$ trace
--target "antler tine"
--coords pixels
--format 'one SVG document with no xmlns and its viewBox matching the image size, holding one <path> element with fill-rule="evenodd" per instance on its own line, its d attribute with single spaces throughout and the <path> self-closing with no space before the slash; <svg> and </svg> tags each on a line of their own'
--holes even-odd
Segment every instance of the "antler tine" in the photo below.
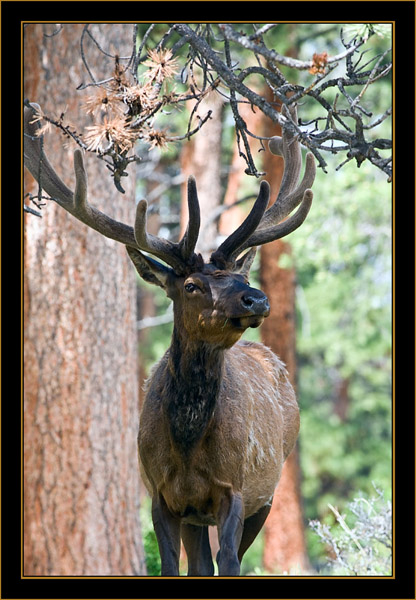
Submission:
<svg viewBox="0 0 416 600">
<path fill-rule="evenodd" d="M 115 220 L 88 204 L 87 199 L 87 177 L 81 152 L 78 148 L 74 153 L 74 168 L 76 180 L 74 193 L 65 185 L 56 173 L 42 150 L 41 139 L 35 135 L 40 126 L 37 122 L 32 122 L 36 111 L 41 111 L 38 104 L 30 104 L 31 108 L 24 106 L 24 157 L 25 165 L 47 194 L 63 208 L 80 221 L 105 236 L 127 245 L 136 246 L 133 228 L 125 224 Z"/>
<path fill-rule="evenodd" d="M 313 197 L 313 192 L 309 189 L 314 181 L 316 170 L 315 160 L 312 153 L 308 153 L 306 157 L 306 164 L 304 177 L 298 187 L 290 194 L 285 197 L 282 212 L 275 211 L 274 218 L 266 221 L 267 211 L 259 226 L 253 234 L 238 248 L 233 250 L 230 256 L 230 260 L 234 260 L 242 251 L 248 248 L 265 244 L 275 240 L 280 239 L 291 233 L 301 225 L 305 219 L 310 209 Z M 298 210 L 287 219 L 279 223 L 279 221 L 300 204 Z M 291 208 L 286 212 L 287 207 Z"/>
<path fill-rule="evenodd" d="M 265 181 L 261 181 L 260 188 L 258 196 L 249 214 L 243 222 L 218 248 L 211 256 L 211 262 L 221 265 L 223 269 L 228 263 L 232 263 L 234 259 L 230 257 L 238 255 L 241 251 L 242 246 L 248 247 L 245 243 L 248 238 L 249 240 L 261 221 L 269 201 L 270 193 L 270 189 L 269 184 Z"/>
<path fill-rule="evenodd" d="M 302 163 L 300 144 L 296 140 L 295 135 L 288 129 L 283 129 L 282 137 L 274 136 L 269 142 L 269 148 L 272 153 L 283 156 L 284 160 L 284 171 L 278 195 L 274 204 L 267 212 L 273 214 L 275 206 L 281 203 L 281 199 L 292 192 L 298 181 Z M 283 105 L 282 110 L 283 116 L 287 119 L 297 123 L 297 109 L 295 104 L 289 107 Z"/>
<path fill-rule="evenodd" d="M 305 174 L 301 184 L 297 186 L 302 163 L 301 150 L 300 145 L 296 139 L 295 134 L 284 128 L 282 136 L 274 136 L 269 143 L 269 148 L 271 152 L 284 158 L 284 171 L 278 195 L 274 203 L 266 212 L 260 225 L 260 229 L 277 224 L 289 215 L 299 204 L 302 199 L 304 191 L 313 185 L 315 174 L 314 161 L 307 158 Z M 288 107 L 284 105 L 282 108 L 285 118 L 290 118 L 293 122 L 297 123 L 297 111 L 296 106 Z"/>
<path fill-rule="evenodd" d="M 242 245 L 238 248 L 232 251 L 228 258 L 231 262 L 235 261 L 239 254 L 248 248 L 266 244 L 272 241 L 283 238 L 291 233 L 301 226 L 308 214 L 311 207 L 313 196 L 312 190 L 308 189 L 304 192 L 302 201 L 296 212 L 283 222 L 265 229 L 259 229 Z"/>
<path fill-rule="evenodd" d="M 188 180 L 187 191 L 188 211 L 189 215 L 188 220 L 188 225 L 185 233 L 182 239 L 179 243 L 181 254 L 184 260 L 187 262 L 192 258 L 198 238 L 200 226 L 200 209 L 195 179 L 193 176 L 189 176 Z"/>
<path fill-rule="evenodd" d="M 173 267 L 178 274 L 186 272 L 187 268 L 194 264 L 194 251 L 198 238 L 200 223 L 200 211 L 196 188 L 195 178 L 191 176 L 188 179 L 188 199 L 189 219 L 187 229 L 182 239 L 179 243 L 175 243 L 148 233 L 146 229 L 147 215 L 147 203 L 144 199 L 138 203 L 134 230 L 137 245 L 140 250 L 146 251 L 163 260 L 168 264 Z"/>
<path fill-rule="evenodd" d="M 179 245 L 163 238 L 154 235 L 147 232 L 147 201 L 143 199 L 139 201 L 136 211 L 136 216 L 134 230 L 136 244 L 132 244 L 141 250 L 149 253 L 159 258 L 168 264 L 178 273 L 182 273 L 185 269 L 186 265 L 179 250 Z"/>
</svg>

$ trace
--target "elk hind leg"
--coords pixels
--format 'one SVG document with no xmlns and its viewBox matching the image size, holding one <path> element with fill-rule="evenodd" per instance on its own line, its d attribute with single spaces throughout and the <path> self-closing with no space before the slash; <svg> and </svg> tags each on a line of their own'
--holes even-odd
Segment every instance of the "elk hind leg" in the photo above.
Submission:
<svg viewBox="0 0 416 600">
<path fill-rule="evenodd" d="M 260 531 L 271 509 L 271 500 L 270 503 L 264 506 L 256 513 L 245 519 L 243 532 L 238 552 L 238 558 L 241 563 L 243 555 L 253 542 Z"/>
<path fill-rule="evenodd" d="M 181 527 L 181 535 L 187 555 L 188 563 L 188 576 L 194 575 L 205 576 L 213 576 L 214 572 L 214 568 L 210 546 L 207 526 L 199 526 L 183 523 Z"/>
</svg>

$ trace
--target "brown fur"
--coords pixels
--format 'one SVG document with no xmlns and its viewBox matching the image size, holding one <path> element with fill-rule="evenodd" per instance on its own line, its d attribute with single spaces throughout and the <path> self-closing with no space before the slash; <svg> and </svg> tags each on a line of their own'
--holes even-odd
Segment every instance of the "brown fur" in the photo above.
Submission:
<svg viewBox="0 0 416 600">
<path fill-rule="evenodd" d="M 299 428 L 299 413 L 293 389 L 288 380 L 285 366 L 272 351 L 260 344 L 241 341 L 224 353 L 225 366 L 221 389 L 213 415 L 203 435 L 185 461 L 172 445 L 163 407 L 163 382 L 168 370 L 169 350 L 155 368 L 147 384 L 147 392 L 140 423 L 139 443 L 143 477 L 151 495 L 162 494 L 171 512 L 180 518 L 185 514 L 187 507 L 194 507 L 199 517 L 191 516 L 187 521 L 200 525 L 208 523 L 214 525 L 222 496 L 229 493 L 241 492 L 244 502 L 245 518 L 249 517 L 271 500 L 280 476 L 283 463 L 295 444 Z"/>
</svg>

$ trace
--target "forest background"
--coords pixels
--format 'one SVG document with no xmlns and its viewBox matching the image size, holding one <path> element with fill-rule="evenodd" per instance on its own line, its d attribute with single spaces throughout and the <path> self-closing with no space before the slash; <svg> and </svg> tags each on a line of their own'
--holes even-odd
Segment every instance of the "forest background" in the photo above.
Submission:
<svg viewBox="0 0 416 600">
<path fill-rule="evenodd" d="M 312 209 L 302 227 L 284 242 L 269 245 L 253 269 L 252 281 L 278 300 L 273 309 L 282 319 L 265 330 L 246 333 L 245 339 L 262 339 L 283 354 L 297 388 L 302 423 L 296 460 L 281 491 L 291 495 L 283 518 L 281 505 L 276 508 L 278 526 L 271 520 L 243 563 L 243 574 L 308 573 L 355 574 L 390 574 L 392 474 L 391 334 L 392 330 L 392 196 L 389 182 L 392 84 L 389 69 L 392 26 L 388 24 L 293 24 L 272 26 L 261 34 L 267 47 L 295 60 L 306 61 L 318 56 L 308 70 L 279 65 L 283 76 L 294 86 L 317 89 L 327 81 L 345 76 L 345 58 L 329 73 L 327 58 L 345 52 L 344 40 L 362 39 L 368 71 L 380 67 L 370 85 L 328 86 L 325 97 L 333 112 L 347 110 L 358 95 L 367 124 L 380 121 L 366 132 L 370 140 L 381 139 L 386 143 L 377 152 L 385 162 L 381 166 L 343 152 L 318 149 L 326 171 L 318 167 Z M 148 503 L 138 480 L 134 480 L 137 394 L 147 373 L 169 345 L 172 319 L 167 298 L 152 287 L 135 280 L 124 257 L 116 258 L 113 245 L 92 249 L 90 231 L 85 241 L 76 223 L 71 231 L 65 212 L 55 205 L 56 217 L 47 216 L 53 204 L 36 197 L 34 186 L 25 206 L 43 216 L 26 213 L 26 416 L 26 530 L 25 561 L 27 573 L 115 573 L 114 559 L 95 549 L 106 541 L 131 548 L 119 551 L 118 570 L 125 573 L 125 561 L 134 573 L 158 574 L 158 557 L 149 517 Z M 193 114 L 194 99 L 161 108 L 134 141 L 134 152 L 141 160 L 128 165 L 129 177 L 119 177 L 123 170 L 113 161 L 113 178 L 91 155 L 87 157 L 91 202 L 95 204 L 97 186 L 111 193 L 106 212 L 121 211 L 124 222 L 131 222 L 135 198 L 147 197 L 153 213 L 148 225 L 161 235 L 175 239 L 183 225 L 182 208 L 186 175 L 194 173 L 204 212 L 202 248 L 206 252 L 242 220 L 258 190 L 260 173 L 277 188 L 281 159 L 270 156 L 260 137 L 280 134 L 276 126 L 256 107 L 238 103 L 239 115 L 248 127 L 238 127 L 241 155 L 236 149 L 235 102 L 214 76 L 202 83 L 195 55 L 192 61 L 186 44 L 178 54 L 176 64 L 165 57 L 165 72 L 160 65 L 160 55 L 147 53 L 168 37 L 169 26 L 142 24 L 123 33 L 124 48 L 120 49 L 120 30 L 102 30 L 103 26 L 27 25 L 26 98 L 41 105 L 47 155 L 50 144 L 63 145 L 58 130 L 66 126 L 76 143 L 79 113 L 84 111 L 87 153 L 102 152 L 109 138 L 101 135 L 105 121 L 103 86 L 87 86 L 86 66 L 103 70 L 96 81 L 119 76 L 124 63 L 114 55 L 127 56 L 133 30 L 140 60 L 136 65 L 139 81 L 153 82 L 165 96 L 185 93 L 191 83 L 204 91 Z M 358 506 L 369 506 L 364 522 L 374 530 L 380 520 L 385 534 L 382 542 L 367 541 L 372 552 L 358 568 L 349 561 L 357 548 Z M 259 55 L 235 42 L 232 57 L 240 69 L 251 69 L 258 95 L 272 99 L 273 80 L 267 86 L 258 73 Z M 302 131 L 314 132 L 328 116 L 314 98 L 303 94 L 297 104 Z M 90 514 L 98 505 L 103 521 L 96 532 L 79 516 L 84 502 Z M 133 513 L 132 531 L 142 531 L 145 556 L 139 539 L 129 540 L 128 524 L 116 531 L 125 510 Z M 245 25 L 233 29 L 255 40 L 264 25 Z M 60 50 L 79 71 L 67 73 L 58 68 Z M 108 506 L 117 505 L 116 488 L 125 490 L 122 510 L 112 513 Z M 214 25 L 202 35 L 214 46 L 220 33 Z M 81 440 L 77 456 L 67 454 L 65 440 L 73 442 Z M 292 536 L 299 540 L 290 553 L 282 545 Z M 67 163 L 74 147 L 56 150 Z M 92 350 L 89 364 L 73 365 Z M 117 359 L 107 350 L 118 340 Z M 83 418 L 86 398 L 91 399 L 90 413 Z M 72 404 L 57 401 L 69 391 Z M 85 549 L 96 558 L 79 560 Z M 100 166 L 93 178 L 90 171 L 93 161 Z M 107 63 L 97 67 L 105 48 Z M 121 337 L 128 324 L 132 329 L 125 340 Z M 104 375 L 98 372 L 97 360 L 104 364 Z M 125 428 L 121 439 L 114 422 Z M 136 368 L 136 328 L 138 332 L 138 360 Z M 105 384 L 105 391 L 96 384 L 100 376 Z M 81 257 L 89 256 L 85 273 Z M 135 166 L 137 186 L 129 170 Z M 44 322 L 45 304 L 52 305 Z M 53 92 L 54 80 L 59 80 L 59 91 Z M 79 49 L 80 38 L 84 39 L 83 56 Z M 345 560 L 337 562 L 337 547 Z M 89 463 L 88 468 L 74 469 L 82 463 Z M 333 543 L 343 533 L 345 542 Z M 88 307 L 97 305 L 95 317 Z M 58 296 L 61 305 L 51 308 Z M 140 498 L 141 523 L 137 522 Z"/>
</svg>

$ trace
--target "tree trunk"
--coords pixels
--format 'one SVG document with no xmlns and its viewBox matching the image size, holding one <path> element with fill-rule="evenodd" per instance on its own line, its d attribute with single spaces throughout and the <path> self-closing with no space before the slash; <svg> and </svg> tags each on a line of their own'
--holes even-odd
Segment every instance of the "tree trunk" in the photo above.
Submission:
<svg viewBox="0 0 416 600">
<path fill-rule="evenodd" d="M 264 527 L 264 547 L 263 558 L 264 568 L 271 573 L 288 572 L 294 569 L 302 571 L 308 568 L 299 482 L 300 478 L 298 447 L 296 447 L 285 463 L 280 481 L 275 494 L 271 510 Z M 285 362 L 292 385 L 296 388 L 295 321 L 295 272 L 292 262 L 290 245 L 281 239 L 261 247 L 261 286 L 269 299 L 271 307 L 271 313 L 262 326 L 262 340 L 268 346 Z M 267 173 L 266 178 L 271 187 L 271 203 L 276 199 L 283 173 L 283 159 L 272 155 L 268 150 L 264 157 L 264 169 Z M 281 135 L 281 128 L 276 124 L 271 132 L 269 124 L 264 136 Z"/>
<path fill-rule="evenodd" d="M 145 328 L 138 331 L 139 357 L 139 405 L 141 413 L 145 397 L 144 384 L 149 374 L 145 362 L 145 350 L 151 342 L 150 339 L 153 335 L 152 328 Z M 143 319 L 155 316 L 155 298 L 153 286 L 139 285 L 137 295 L 137 316 L 139 321 Z M 160 223 L 160 209 L 156 212 L 152 212 L 148 215 L 146 228 L 148 232 L 153 235 L 159 235 Z M 158 184 L 153 181 L 147 180 L 145 198 L 148 198 Z M 160 170 L 160 162 L 154 165 L 154 170 Z M 142 484 L 142 493 L 146 495 L 146 488 Z"/>
<path fill-rule="evenodd" d="M 89 230 L 50 200 L 42 211 L 42 219 L 25 214 L 24 338 L 24 575 L 122 575 L 145 574 L 139 515 L 139 483 L 136 442 L 138 423 L 138 382 L 135 275 L 124 247 Z M 29 24 L 25 29 L 25 98 L 39 103 L 46 114 L 60 114 L 68 104 L 67 116 L 81 126 L 87 124 L 79 107 L 87 92 L 78 98 L 75 89 L 88 76 L 82 65 L 79 46 L 83 25 L 65 25 L 57 35 L 46 37 L 59 27 L 54 25 Z M 88 155 L 86 161 L 92 202 L 117 219 L 130 222 L 134 217 L 134 175 L 124 181 L 126 196 L 118 195 L 103 163 Z M 64 149 L 61 136 L 54 130 L 45 136 L 45 150 L 57 171 L 69 186 L 74 186 L 72 149 Z M 131 44 L 131 26 L 94 25 L 94 33 L 107 50 L 112 42 L 124 56 Z M 88 44 L 86 57 L 97 78 L 111 76 L 113 65 L 93 44 Z M 26 173 L 27 191 L 36 191 L 33 179 Z"/>
<path fill-rule="evenodd" d="M 348 419 L 348 414 L 350 403 L 350 377 L 345 377 L 339 376 L 335 384 L 334 412 L 339 418 L 341 422 L 345 423 Z"/>
<path fill-rule="evenodd" d="M 198 242 L 198 249 L 204 256 L 208 256 L 213 250 L 217 234 L 217 224 L 210 218 L 213 210 L 218 207 L 222 199 L 221 184 L 221 148 L 222 126 L 223 100 L 217 92 L 213 91 L 206 96 L 199 106 L 198 113 L 203 117 L 210 109 L 212 113 L 211 119 L 206 122 L 199 133 L 183 146 L 181 165 L 183 174 L 186 178 L 192 174 L 196 179 L 199 203 L 201 210 L 201 224 Z M 182 193 L 181 228 L 182 234 L 185 230 L 188 220 L 188 211 L 186 199 L 186 181 Z"/>
<path fill-rule="evenodd" d="M 304 570 L 308 567 L 304 534 L 304 525 L 302 513 L 300 489 L 299 485 L 300 479 L 298 448 L 295 448 L 285 463 L 269 516 L 265 523 L 264 568 L 270 572 L 289 572 L 294 569 Z M 291 246 L 280 239 L 262 248 L 261 265 L 262 288 L 268 296 L 271 306 L 271 315 L 265 322 L 262 329 L 263 342 L 279 355 L 286 365 L 291 383 L 295 388 L 296 368 L 295 345 L 295 272 L 291 262 Z M 285 267 L 278 265 L 286 263 Z"/>
<path fill-rule="evenodd" d="M 233 144 L 234 150 L 230 166 L 226 191 L 224 197 L 224 205 L 232 206 L 222 214 L 219 224 L 219 233 L 225 237 L 234 232 L 243 221 L 247 215 L 244 211 L 241 206 L 233 206 L 239 199 L 240 191 L 243 181 L 246 176 L 244 171 L 247 167 L 247 163 L 241 155 L 237 143 L 237 136 L 235 135 Z M 256 133 L 261 128 L 262 122 L 262 113 L 246 103 L 239 106 L 239 114 L 245 122 L 248 130 Z M 258 146 L 258 142 L 249 138 L 252 142 L 252 146 Z"/>
</svg>

